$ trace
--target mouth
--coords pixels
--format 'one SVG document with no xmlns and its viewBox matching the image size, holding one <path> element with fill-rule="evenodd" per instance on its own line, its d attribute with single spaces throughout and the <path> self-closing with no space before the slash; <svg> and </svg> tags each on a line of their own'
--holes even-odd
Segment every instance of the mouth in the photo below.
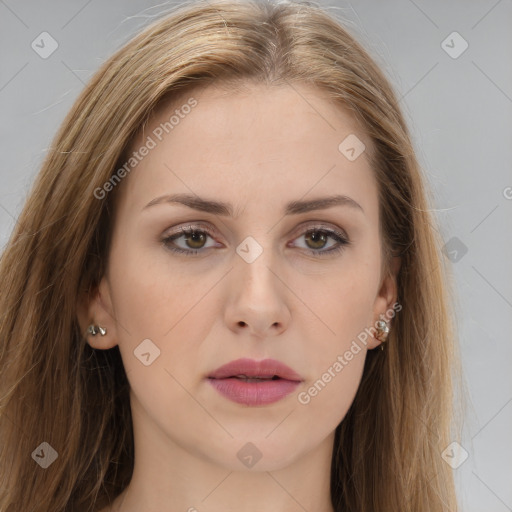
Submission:
<svg viewBox="0 0 512 512">
<path fill-rule="evenodd" d="M 248 359 L 239 359 L 221 367 L 207 377 L 209 382 L 222 396 L 236 403 L 253 406 L 267 405 L 282 399 L 291 393 L 303 380 L 294 370 L 276 360 L 268 359 L 259 362 Z"/>
<path fill-rule="evenodd" d="M 246 375 L 237 375 L 235 376 L 224 377 L 224 378 L 233 379 L 237 379 L 247 381 L 254 381 L 256 382 L 268 380 L 278 380 L 282 378 L 276 375 L 270 376 L 251 376 L 253 377 Z M 215 378 L 213 377 L 208 377 L 211 378 Z M 289 379 L 284 379 L 287 380 Z"/>
<path fill-rule="evenodd" d="M 274 380 L 285 380 L 299 382 L 303 380 L 301 376 L 285 364 L 273 359 L 267 359 L 260 361 L 256 361 L 251 359 L 243 358 L 231 362 L 224 365 L 208 375 L 208 379 L 233 379 L 263 381 Z"/>
<path fill-rule="evenodd" d="M 221 379 L 214 379 L 213 377 L 209 377 L 210 379 L 219 380 L 233 380 L 248 383 L 263 383 L 271 381 L 282 380 L 289 380 L 287 379 L 283 379 L 280 377 L 275 375 L 271 377 L 251 377 L 244 375 L 238 375 L 236 376 L 232 376 Z M 291 382 L 297 382 L 295 381 L 288 381 Z"/>
</svg>

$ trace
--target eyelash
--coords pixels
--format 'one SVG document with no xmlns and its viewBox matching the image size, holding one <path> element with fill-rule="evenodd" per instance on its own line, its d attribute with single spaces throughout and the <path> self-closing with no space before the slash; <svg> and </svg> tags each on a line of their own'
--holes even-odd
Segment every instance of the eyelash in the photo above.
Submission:
<svg viewBox="0 0 512 512">
<path fill-rule="evenodd" d="M 344 234 L 338 231 L 318 226 L 314 226 L 309 228 L 299 236 L 302 236 L 313 233 L 321 233 L 326 234 L 328 238 L 334 239 L 339 245 L 336 247 L 325 250 L 303 249 L 313 256 L 320 257 L 339 253 L 347 246 L 351 244 Z M 195 233 L 207 234 L 213 239 L 213 234 L 210 229 L 205 226 L 188 226 L 179 228 L 178 232 L 172 235 L 165 237 L 161 240 L 164 246 L 170 251 L 188 256 L 193 256 L 197 254 L 213 247 L 205 249 L 193 249 L 187 250 L 170 246 L 173 241 L 180 238 L 184 235 L 191 235 Z"/>
</svg>

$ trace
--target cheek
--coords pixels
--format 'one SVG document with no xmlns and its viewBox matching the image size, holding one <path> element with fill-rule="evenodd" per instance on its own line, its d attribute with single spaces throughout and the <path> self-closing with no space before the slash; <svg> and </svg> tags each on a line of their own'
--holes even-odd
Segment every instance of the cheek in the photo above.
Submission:
<svg viewBox="0 0 512 512">
<path fill-rule="evenodd" d="M 368 320 L 371 309 L 371 303 L 361 289 L 354 287 L 346 287 L 342 292 L 332 290 L 323 294 L 316 302 L 319 319 L 307 323 L 307 332 L 304 336 L 309 342 L 306 348 L 310 371 L 309 378 L 313 380 L 320 379 L 328 384 L 328 388 L 339 387 L 347 390 L 351 387 L 348 383 L 359 379 L 359 373 L 363 366 L 367 347 L 358 338 L 369 325 Z M 340 367 L 340 357 L 342 362 Z"/>
<path fill-rule="evenodd" d="M 372 325 L 373 308 L 379 275 L 379 259 L 369 252 L 365 254 L 355 251 L 340 262 L 339 270 L 330 273 L 329 278 L 322 278 L 314 287 L 304 281 L 304 290 L 309 289 L 308 293 L 303 295 L 304 301 L 315 314 L 304 308 L 306 316 L 304 338 L 309 342 L 306 346 L 309 371 L 308 376 L 308 384 L 313 387 L 306 394 L 304 400 L 313 408 L 318 407 L 318 415 L 332 410 L 334 415 L 341 413 L 345 414 L 355 395 L 360 381 L 364 365 L 367 347 L 366 343 L 371 336 L 364 330 Z"/>
<path fill-rule="evenodd" d="M 337 354 L 321 368 L 317 375 L 307 382 L 304 387 L 297 394 L 297 401 L 304 412 L 303 417 L 305 422 L 309 424 L 309 427 L 318 429 L 319 420 L 325 424 L 326 433 L 334 429 L 344 418 L 354 399 L 362 376 L 366 352 L 363 348 L 356 353 L 351 352 L 350 361 L 345 358 L 346 351 Z"/>
<path fill-rule="evenodd" d="M 372 256 L 366 258 L 354 252 L 350 257 L 340 262 L 339 269 L 324 277 L 314 285 L 310 282 L 304 282 L 304 301 L 316 315 L 308 315 L 313 316 L 317 331 L 321 336 L 317 336 L 322 346 L 323 354 L 331 356 L 333 350 L 344 350 L 357 335 L 371 325 L 374 305 L 379 276 L 378 261 Z"/>
<path fill-rule="evenodd" d="M 111 264 L 110 279 L 112 286 L 113 301 L 117 318 L 126 328 L 132 336 L 162 338 L 176 330 L 187 317 L 194 314 L 194 310 L 201 307 L 201 301 L 212 287 L 215 281 L 215 276 L 212 272 L 199 275 L 183 272 L 184 264 L 177 265 L 172 263 L 174 256 L 167 254 L 165 248 L 126 248 L 125 252 L 121 245 L 112 255 L 112 261 L 118 264 Z"/>
<path fill-rule="evenodd" d="M 113 254 L 109 277 L 111 285 L 113 305 L 117 322 L 118 344 L 127 373 L 134 371 L 132 378 L 144 374 L 146 368 L 137 356 L 146 345 L 150 353 L 149 359 L 153 360 L 153 353 L 158 355 L 151 364 L 150 369 L 169 370 L 181 383 L 190 379 L 190 368 L 195 366 L 196 357 L 201 354 L 202 344 L 207 337 L 212 325 L 219 317 L 219 301 L 215 299 L 216 285 L 225 273 L 223 269 L 195 274 L 182 272 L 177 265 L 171 265 L 171 257 L 162 248 L 162 255 L 154 251 L 150 254 L 141 250 L 132 249 L 123 252 L 121 245 Z M 167 382 L 170 376 L 166 373 L 162 381 Z M 120 258 L 119 254 L 124 254 L 125 258 Z"/>
<path fill-rule="evenodd" d="M 325 434 L 336 427 L 344 418 L 354 399 L 362 376 L 366 354 L 366 344 L 358 338 L 370 324 L 372 306 L 370 281 L 367 274 L 363 276 L 364 268 L 360 267 L 360 272 L 356 274 L 342 271 L 324 283 L 323 289 L 309 295 L 307 302 L 312 305 L 319 318 L 315 317 L 305 324 L 307 329 L 304 338 L 308 340 L 305 357 L 308 361 L 307 381 L 297 394 L 297 401 L 303 409 L 304 428 L 325 430 Z M 319 427 L 319 418 L 324 425 Z"/>
<path fill-rule="evenodd" d="M 181 273 L 175 268 L 170 269 L 167 262 L 162 263 L 154 258 L 154 263 L 148 265 L 149 257 L 144 257 L 146 262 L 134 252 L 132 257 L 127 256 L 116 266 L 112 265 L 110 274 L 113 302 L 116 314 L 118 341 L 124 367 L 128 377 L 132 394 L 137 398 L 136 407 L 142 407 L 155 418 L 159 418 L 167 426 L 171 424 L 178 404 L 183 404 L 183 414 L 194 405 L 187 390 L 193 390 L 199 379 L 199 372 L 193 373 L 197 366 L 197 357 L 201 355 L 202 345 L 216 316 L 213 310 L 219 305 L 213 297 L 215 292 L 214 284 L 219 280 L 214 275 L 192 276 Z M 197 421 L 205 421 L 198 416 Z"/>
</svg>

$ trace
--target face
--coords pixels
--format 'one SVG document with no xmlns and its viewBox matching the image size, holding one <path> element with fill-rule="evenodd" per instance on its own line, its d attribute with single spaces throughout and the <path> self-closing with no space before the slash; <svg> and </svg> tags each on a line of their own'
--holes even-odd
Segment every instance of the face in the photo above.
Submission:
<svg viewBox="0 0 512 512">
<path fill-rule="evenodd" d="M 131 387 L 133 421 L 172 445 L 228 469 L 241 469 L 236 453 L 249 441 L 263 454 L 257 468 L 270 471 L 284 466 L 329 439 L 346 414 L 359 386 L 367 351 L 380 343 L 371 336 L 362 336 L 396 301 L 395 279 L 380 274 L 382 266 L 377 183 L 367 160 L 371 142 L 348 113 L 329 102 L 322 92 L 309 86 L 279 87 L 253 85 L 236 94 L 211 86 L 157 111 L 131 148 L 142 158 L 121 184 L 108 267 L 96 297 L 86 306 L 89 319 L 107 327 L 108 334 L 88 341 L 96 348 L 119 347 Z M 224 364 L 241 358 L 278 360 L 297 373 L 296 383 L 245 382 L 231 377 L 230 399 L 207 377 Z M 349 198 L 327 207 L 307 209 L 301 203 L 337 195 Z M 355 137 L 367 147 L 357 158 L 341 144 L 347 136 Z M 168 200 L 175 194 L 189 194 L 188 205 Z M 172 129 L 161 128 L 177 110 Z M 262 392 L 246 391 L 251 385 L 268 386 Z M 197 102 L 192 108 L 183 107 L 192 96 Z M 242 394 L 248 401 L 234 401 Z"/>
</svg>

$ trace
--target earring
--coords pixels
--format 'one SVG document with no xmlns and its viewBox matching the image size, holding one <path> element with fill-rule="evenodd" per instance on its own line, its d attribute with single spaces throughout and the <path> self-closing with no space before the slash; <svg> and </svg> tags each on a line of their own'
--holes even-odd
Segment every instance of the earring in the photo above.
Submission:
<svg viewBox="0 0 512 512">
<path fill-rule="evenodd" d="M 375 337 L 380 341 L 381 341 L 381 345 L 380 346 L 381 350 L 384 350 L 382 343 L 386 342 L 390 330 L 387 322 L 382 320 L 378 320 L 376 324 L 377 333 Z"/>
<path fill-rule="evenodd" d="M 88 326 L 87 332 L 93 336 L 97 335 L 99 332 L 103 337 L 106 333 L 108 331 L 104 328 L 103 327 L 92 324 Z"/>
</svg>

